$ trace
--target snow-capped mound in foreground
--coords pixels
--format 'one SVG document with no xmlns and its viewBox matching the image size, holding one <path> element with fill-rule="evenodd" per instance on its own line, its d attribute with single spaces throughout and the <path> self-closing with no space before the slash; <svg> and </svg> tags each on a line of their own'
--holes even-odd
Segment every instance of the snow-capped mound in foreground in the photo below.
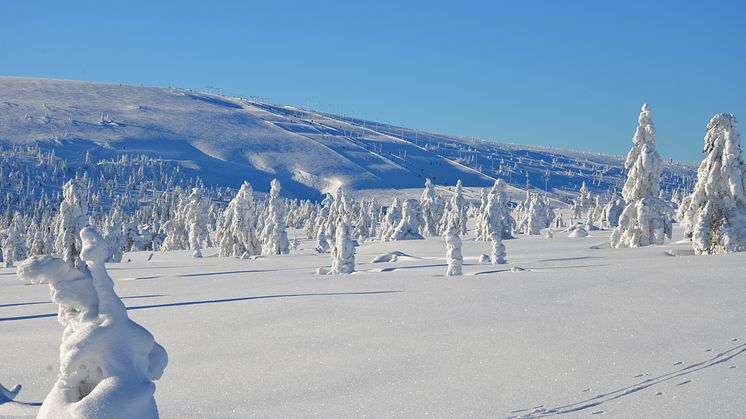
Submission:
<svg viewBox="0 0 746 419">
<path fill-rule="evenodd" d="M 128 318 L 126 308 L 113 289 L 114 283 L 107 273 L 104 263 L 109 254 L 107 243 L 91 226 L 80 232 L 83 245 L 81 256 L 86 265 L 84 271 L 74 267 L 60 258 L 47 255 L 31 257 L 18 268 L 18 276 L 28 283 L 49 283 L 53 301 L 60 305 L 58 319 L 63 328 L 62 343 L 60 347 L 60 375 L 40 408 L 38 418 L 158 418 L 158 412 L 154 397 L 155 386 L 152 382 L 160 378 L 167 364 L 167 354 L 148 331 Z"/>
</svg>

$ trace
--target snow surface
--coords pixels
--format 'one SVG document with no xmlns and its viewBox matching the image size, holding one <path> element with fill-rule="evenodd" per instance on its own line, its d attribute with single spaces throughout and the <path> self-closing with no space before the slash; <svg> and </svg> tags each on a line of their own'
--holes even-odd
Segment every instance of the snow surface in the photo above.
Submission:
<svg viewBox="0 0 746 419">
<path fill-rule="evenodd" d="M 582 417 L 604 412 L 606 417 L 741 417 L 746 409 L 746 341 L 743 269 L 746 253 L 697 257 L 676 226 L 672 243 L 635 249 L 609 249 L 608 231 L 594 231 L 592 237 L 570 238 L 560 229 L 553 229 L 554 237 L 524 236 L 507 241 L 508 265 L 478 264 L 478 256 L 489 251 L 490 243 L 473 241 L 473 229 L 463 238 L 464 276 L 446 278 L 444 237 L 384 243 L 364 241 L 356 250 L 356 273 L 343 276 L 317 276 L 316 268 L 330 265 L 329 255 L 315 253 L 315 240 L 303 240 L 299 252 L 250 260 L 216 257 L 219 249 L 204 249 L 202 259 L 192 259 L 189 251 L 125 253 L 130 262 L 106 266 L 131 318 L 153 333 L 169 353 L 169 365 L 154 395 L 164 418 L 217 417 L 541 417 L 564 413 Z M 25 285 L 11 269 L 0 269 L 0 330 L 2 354 L 0 378 L 6 385 L 24 385 L 15 402 L 0 403 L 0 415 L 33 415 L 57 379 L 60 327 L 46 285 Z M 412 256 L 395 262 L 365 263 L 377 256 L 398 250 Z"/>
</svg>

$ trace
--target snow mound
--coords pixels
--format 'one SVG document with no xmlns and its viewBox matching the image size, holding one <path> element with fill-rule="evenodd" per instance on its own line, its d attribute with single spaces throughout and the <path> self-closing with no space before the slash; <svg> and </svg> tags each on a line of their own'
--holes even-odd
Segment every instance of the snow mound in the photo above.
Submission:
<svg viewBox="0 0 746 419">
<path fill-rule="evenodd" d="M 103 265 L 109 254 L 108 245 L 95 229 L 88 227 L 80 232 L 83 245 L 80 257 L 85 263 L 83 270 L 72 267 L 59 258 L 50 256 L 38 256 L 27 259 L 19 268 L 19 276 L 29 283 L 49 283 L 53 302 L 59 304 L 58 320 L 63 327 L 62 343 L 60 347 L 60 372 L 56 383 L 44 401 L 39 412 L 38 418 L 158 418 L 158 412 L 154 397 L 155 386 L 153 381 L 160 378 L 167 364 L 167 354 L 148 331 L 128 318 L 126 308 L 113 289 L 113 282 Z"/>
<path fill-rule="evenodd" d="M 415 258 L 403 252 L 399 251 L 394 251 L 388 253 L 377 256 L 372 259 L 370 263 L 396 262 L 400 258 L 404 258 L 415 259 Z"/>
</svg>

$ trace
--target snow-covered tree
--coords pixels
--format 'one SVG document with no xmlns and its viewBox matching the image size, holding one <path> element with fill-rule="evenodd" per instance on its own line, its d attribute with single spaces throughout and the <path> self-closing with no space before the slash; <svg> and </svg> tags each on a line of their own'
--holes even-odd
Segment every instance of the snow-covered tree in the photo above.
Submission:
<svg viewBox="0 0 746 419">
<path fill-rule="evenodd" d="M 717 114 L 709 121 L 704 141 L 704 152 L 709 153 L 698 168 L 696 185 L 692 194 L 684 199 L 679 211 L 679 218 L 685 229 L 685 236 L 691 239 L 696 254 L 709 254 L 734 252 L 744 250 L 746 221 L 746 177 L 740 144 L 740 137 L 738 124 L 733 114 Z"/>
<path fill-rule="evenodd" d="M 651 112 L 648 105 L 644 103 L 639 118 L 639 123 L 633 138 L 633 147 L 630 151 L 625 162 L 625 167 L 628 171 L 627 178 L 622 193 L 626 205 L 619 219 L 619 224 L 611 234 L 611 246 L 615 248 L 647 246 L 653 244 L 662 244 L 666 237 L 670 238 L 672 229 L 672 210 L 667 203 L 658 197 L 659 186 L 662 167 L 662 161 L 655 148 L 656 133 L 651 117 Z"/>
<path fill-rule="evenodd" d="M 201 188 L 195 187 L 189 196 L 185 211 L 185 223 L 188 230 L 189 245 L 189 249 L 193 251 L 193 257 L 202 257 L 201 250 L 205 244 L 209 243 L 209 232 L 208 228 L 209 216 L 209 209 L 210 203 L 203 195 Z"/>
<path fill-rule="evenodd" d="M 355 271 L 355 250 L 351 235 L 352 228 L 348 218 L 344 211 L 341 211 L 338 221 L 336 232 L 335 244 L 332 250 L 332 257 L 331 274 L 348 274 Z"/>
<path fill-rule="evenodd" d="M 546 210 L 546 206 L 542 198 L 538 195 L 532 193 L 530 197 L 528 208 L 519 226 L 519 230 L 525 234 L 534 235 L 541 234 L 541 229 L 548 227 L 551 220 L 547 219 L 548 211 Z"/>
<path fill-rule="evenodd" d="M 397 227 L 402 219 L 402 208 L 398 197 L 394 197 L 392 203 L 388 208 L 381 228 L 381 241 L 385 242 L 390 241 Z"/>
<path fill-rule="evenodd" d="M 326 228 L 324 223 L 322 222 L 319 227 L 317 233 L 315 250 L 319 253 L 326 253 L 330 251 L 330 246 L 327 237 Z"/>
<path fill-rule="evenodd" d="M 263 254 L 268 255 L 280 255 L 289 253 L 289 243 L 285 226 L 282 203 L 280 196 L 281 185 L 279 179 L 272 179 L 269 197 L 267 222 L 263 232 L 264 241 L 263 250 Z"/>
<path fill-rule="evenodd" d="M 56 233 L 55 252 L 62 256 L 62 259 L 71 266 L 82 267 L 82 263 L 79 256 L 82 248 L 80 237 L 80 231 L 88 225 L 88 204 L 84 187 L 78 180 L 74 179 L 67 182 L 63 188 L 63 193 L 64 199 L 60 204 L 59 211 L 56 222 Z"/>
<path fill-rule="evenodd" d="M 402 218 L 398 225 L 394 230 L 390 238 L 391 241 L 408 240 L 416 240 L 423 239 L 422 235 L 419 233 L 421 225 L 423 224 L 422 215 L 418 201 L 414 199 L 407 199 L 402 206 Z"/>
<path fill-rule="evenodd" d="M 452 212 L 449 217 L 448 227 L 445 234 L 447 267 L 446 276 L 458 276 L 462 275 L 462 268 L 463 258 L 461 252 L 462 242 L 459 236 L 459 226 L 460 222 L 458 213 Z"/>
<path fill-rule="evenodd" d="M 105 262 L 109 255 L 108 245 L 93 227 L 87 227 L 80 232 L 82 245 L 81 257 L 85 264 L 85 271 L 72 267 L 60 258 L 48 255 L 34 256 L 26 260 L 18 269 L 19 277 L 28 283 L 49 283 L 53 302 L 59 304 L 58 320 L 63 327 L 62 342 L 60 346 L 60 369 L 58 379 L 39 410 L 38 417 L 43 419 L 76 418 L 86 419 L 101 418 L 158 418 L 158 412 L 154 396 L 155 386 L 153 382 L 161 377 L 168 361 L 165 349 L 157 343 L 149 332 L 128 318 L 126 308 L 114 290 L 114 283 L 106 271 Z"/>
<path fill-rule="evenodd" d="M 505 263 L 505 258 L 506 254 L 504 245 L 502 242 L 505 229 L 505 218 L 498 195 L 494 194 L 489 194 L 484 213 L 486 214 L 485 223 L 485 229 L 491 243 L 491 260 L 493 264 L 501 264 Z"/>
<path fill-rule="evenodd" d="M 122 231 L 122 224 L 118 213 L 114 213 L 106 226 L 105 233 L 105 239 L 109 247 L 109 257 L 107 261 L 117 263 L 121 262 L 123 255 L 124 243 L 124 239 Z"/>
<path fill-rule="evenodd" d="M 261 246 L 259 241 L 256 236 L 254 215 L 255 211 L 254 205 L 252 188 L 248 182 L 244 182 L 236 195 L 228 205 L 222 217 L 221 223 L 220 256 L 225 257 L 244 257 L 244 254 L 249 255 L 256 255 L 261 253 Z"/>
<path fill-rule="evenodd" d="M 451 198 L 451 212 L 456 215 L 455 221 L 458 223 L 456 227 L 461 235 L 465 235 L 467 233 L 468 211 L 468 204 L 464 196 L 462 184 L 460 178 L 457 182 L 453 195 Z"/>
<path fill-rule="evenodd" d="M 420 200 L 424 222 L 421 233 L 425 236 L 433 236 L 437 235 L 438 229 L 442 215 L 442 203 L 435 191 L 432 181 L 428 178 L 426 180 L 425 187 Z"/>
</svg>

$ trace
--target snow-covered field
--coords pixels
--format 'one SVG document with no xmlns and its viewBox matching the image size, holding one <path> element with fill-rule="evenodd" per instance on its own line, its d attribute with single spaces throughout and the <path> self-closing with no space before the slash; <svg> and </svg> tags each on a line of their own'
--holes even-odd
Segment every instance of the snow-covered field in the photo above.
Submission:
<svg viewBox="0 0 746 419">
<path fill-rule="evenodd" d="M 168 351 L 169 363 L 155 393 L 162 417 L 542 417 L 568 413 L 580 417 L 603 413 L 607 417 L 742 417 L 746 409 L 746 354 L 744 253 L 697 257 L 676 227 L 673 241 L 661 246 L 632 249 L 609 249 L 608 231 L 595 231 L 587 238 L 571 238 L 557 229 L 553 239 L 529 235 L 506 241 L 508 265 L 478 264 L 478 255 L 489 252 L 489 243 L 473 241 L 473 230 L 464 239 L 464 277 L 445 277 L 444 242 L 442 236 L 421 241 L 366 242 L 357 248 L 357 272 L 351 275 L 317 276 L 316 268 L 330 265 L 329 254 L 316 254 L 313 241 L 303 240 L 301 249 L 284 256 L 266 256 L 252 261 L 217 257 L 217 249 L 205 249 L 203 259 L 193 259 L 188 251 L 125 253 L 125 263 L 107 265 L 131 318 L 147 328 Z M 0 382 L 8 388 L 19 383 L 24 386 L 15 403 L 0 404 L 0 416 L 33 415 L 57 378 L 60 329 L 47 285 L 23 285 L 13 269 L 0 269 Z M 375 257 L 395 250 L 410 255 L 394 262 L 368 263 Z"/>
</svg>

